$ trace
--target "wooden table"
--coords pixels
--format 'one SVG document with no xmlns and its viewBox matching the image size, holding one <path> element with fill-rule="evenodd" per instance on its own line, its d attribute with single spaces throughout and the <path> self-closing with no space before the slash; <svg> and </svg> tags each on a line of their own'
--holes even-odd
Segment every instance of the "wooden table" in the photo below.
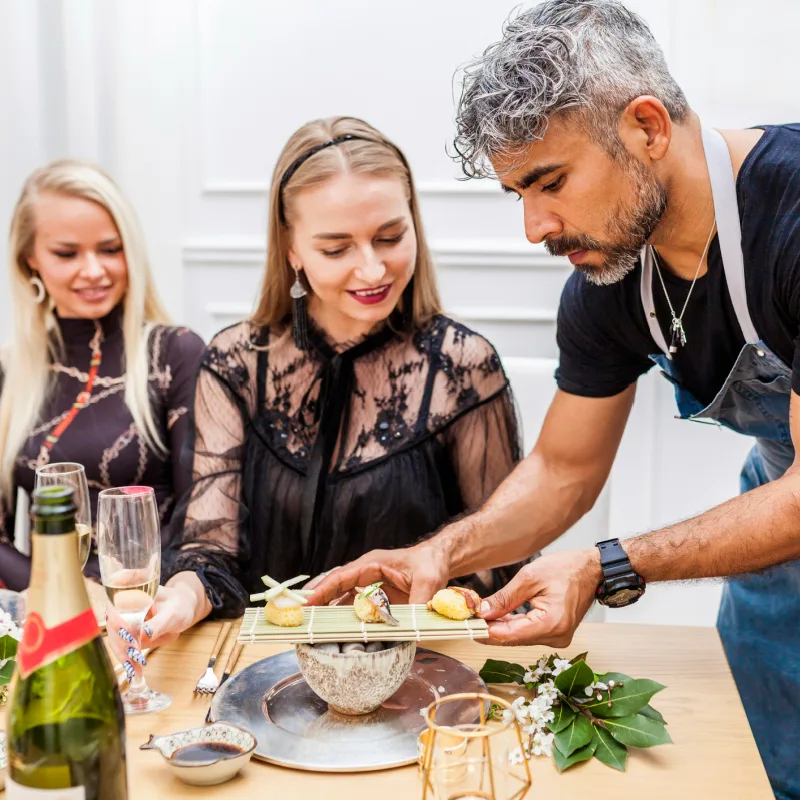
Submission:
<svg viewBox="0 0 800 800">
<path fill-rule="evenodd" d="M 525 797 L 580 798 L 603 797 L 618 800 L 636 798 L 769 800 L 773 797 L 715 628 L 703 628 L 587 623 L 579 629 L 572 646 L 561 651 L 565 658 L 589 650 L 589 663 L 598 671 L 615 671 L 656 680 L 669 687 L 655 697 L 654 704 L 665 716 L 675 744 L 630 752 L 627 773 L 620 773 L 593 759 L 559 776 L 551 760 L 541 757 L 530 760 L 534 785 Z M 203 724 L 209 700 L 192 697 L 193 685 L 203 672 L 218 629 L 217 623 L 207 623 L 181 637 L 177 642 L 152 653 L 146 672 L 151 687 L 174 695 L 173 707 L 159 714 L 127 718 L 130 800 L 213 797 L 217 800 L 273 800 L 353 800 L 358 797 L 374 800 L 412 800 L 421 797 L 421 783 L 415 767 L 360 774 L 330 774 L 295 771 L 252 760 L 234 781 L 207 790 L 183 785 L 155 752 L 138 750 L 151 733 L 159 735 Z M 549 650 L 537 647 L 511 649 L 485 646 L 466 641 L 425 644 L 479 669 L 488 656 L 528 664 Z M 245 647 L 237 669 L 287 648 L 280 646 L 257 645 Z M 233 632 L 221 660 L 222 664 L 234 642 Z"/>
</svg>

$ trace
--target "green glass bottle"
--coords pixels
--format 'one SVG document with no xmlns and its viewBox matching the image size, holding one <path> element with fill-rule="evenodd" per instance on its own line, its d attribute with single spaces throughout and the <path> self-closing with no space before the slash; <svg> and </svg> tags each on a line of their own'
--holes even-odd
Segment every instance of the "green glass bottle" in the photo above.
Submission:
<svg viewBox="0 0 800 800">
<path fill-rule="evenodd" d="M 127 800 L 124 715 L 117 682 L 89 602 L 79 560 L 72 487 L 49 486 L 34 492 L 35 531 L 32 535 L 32 569 L 23 634 L 17 654 L 17 673 L 13 684 L 7 722 L 8 776 L 6 788 L 6 800 Z"/>
</svg>

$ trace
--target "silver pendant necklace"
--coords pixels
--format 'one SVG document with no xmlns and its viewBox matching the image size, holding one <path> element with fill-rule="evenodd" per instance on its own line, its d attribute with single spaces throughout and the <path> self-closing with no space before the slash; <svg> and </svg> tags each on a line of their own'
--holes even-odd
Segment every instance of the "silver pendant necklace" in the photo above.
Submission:
<svg viewBox="0 0 800 800">
<path fill-rule="evenodd" d="M 659 257 L 654 247 L 650 246 L 655 266 L 671 315 L 671 323 L 670 327 L 671 337 L 669 348 L 669 353 L 676 353 L 679 346 L 686 346 L 687 339 L 682 320 L 694 287 L 707 254 L 716 229 L 716 220 L 713 225 L 696 271 L 688 292 L 680 315 L 676 315 L 668 293 L 666 287 L 659 264 Z"/>
</svg>

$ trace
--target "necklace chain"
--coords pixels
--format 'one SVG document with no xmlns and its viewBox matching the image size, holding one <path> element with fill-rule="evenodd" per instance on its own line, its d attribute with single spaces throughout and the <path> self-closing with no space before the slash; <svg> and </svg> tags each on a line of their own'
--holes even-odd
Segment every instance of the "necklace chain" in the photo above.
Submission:
<svg viewBox="0 0 800 800">
<path fill-rule="evenodd" d="M 659 264 L 660 259 L 656 250 L 651 246 L 656 269 L 672 318 L 671 322 L 672 342 L 669 348 L 671 353 L 677 352 L 677 345 L 685 345 L 687 340 L 682 321 L 685 313 L 693 290 L 706 257 L 716 229 L 716 222 L 715 220 L 708 238 L 680 314 L 676 314 L 667 290 Z"/>
</svg>

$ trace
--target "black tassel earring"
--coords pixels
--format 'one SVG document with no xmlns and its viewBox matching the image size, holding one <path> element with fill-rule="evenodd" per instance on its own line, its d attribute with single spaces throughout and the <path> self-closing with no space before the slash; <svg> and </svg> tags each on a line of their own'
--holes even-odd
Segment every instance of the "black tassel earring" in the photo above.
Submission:
<svg viewBox="0 0 800 800">
<path fill-rule="evenodd" d="M 402 319 L 401 323 L 404 332 L 411 332 L 413 328 L 414 318 L 414 277 L 412 277 L 403 293 L 403 302 Z"/>
<path fill-rule="evenodd" d="M 300 278 L 299 270 L 295 268 L 296 280 L 290 290 L 293 306 L 293 337 L 297 348 L 304 351 L 309 348 L 308 339 L 308 329 L 307 292 Z"/>
</svg>

